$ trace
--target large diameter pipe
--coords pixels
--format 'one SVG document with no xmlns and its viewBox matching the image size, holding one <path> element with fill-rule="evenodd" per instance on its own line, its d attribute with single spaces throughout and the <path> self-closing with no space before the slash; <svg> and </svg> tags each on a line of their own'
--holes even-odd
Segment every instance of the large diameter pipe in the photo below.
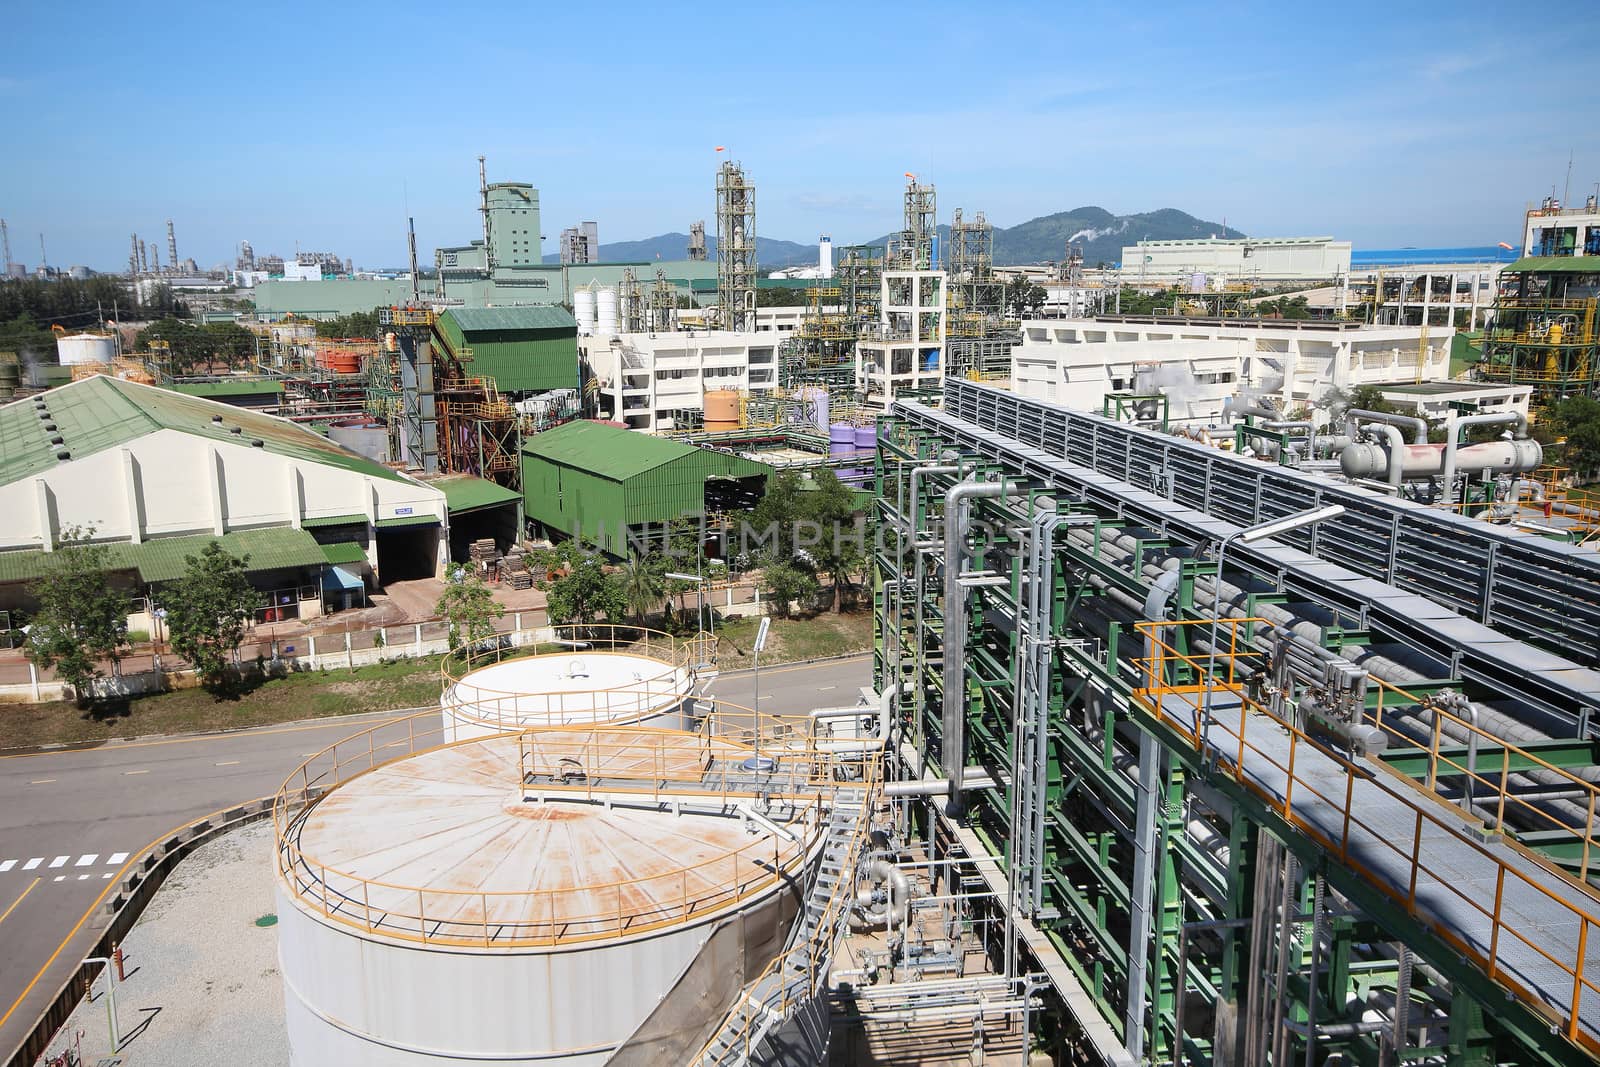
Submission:
<svg viewBox="0 0 1600 1067">
<path fill-rule="evenodd" d="M 1367 423 L 1360 428 L 1365 432 L 1386 437 L 1387 449 L 1380 450 L 1376 445 L 1365 442 L 1354 443 L 1344 449 L 1340 457 L 1341 469 L 1346 476 L 1352 478 L 1373 477 L 1380 469 L 1392 491 L 1398 492 L 1404 476 L 1404 461 L 1407 449 L 1400 428 L 1388 423 Z"/>
<path fill-rule="evenodd" d="M 1413 444 L 1422 444 L 1427 442 L 1428 432 L 1428 424 L 1426 420 L 1419 417 L 1401 415 L 1393 413 L 1351 408 L 1345 412 L 1346 430 L 1352 441 L 1358 438 L 1357 423 L 1362 420 L 1392 425 L 1404 430 L 1411 430 Z"/>
<path fill-rule="evenodd" d="M 1406 481 L 1423 480 L 1443 476 L 1451 481 L 1458 475 L 1519 474 L 1534 470 L 1542 463 L 1543 451 L 1538 441 L 1531 439 L 1483 442 L 1453 449 L 1447 444 L 1404 445 L 1399 454 L 1399 477 Z M 1391 438 L 1391 449 L 1369 442 L 1357 442 L 1344 449 L 1340 457 L 1340 470 L 1349 478 L 1368 478 L 1383 477 L 1395 485 L 1392 463 L 1393 447 Z"/>
<path fill-rule="evenodd" d="M 964 678 L 966 631 L 966 588 L 959 583 L 964 566 L 965 509 L 968 502 L 975 499 L 1001 497 L 1016 486 L 1011 480 L 990 482 L 959 482 L 946 492 L 944 504 L 944 616 L 944 625 L 941 763 L 950 780 L 948 807 L 953 814 L 961 811 L 962 775 L 965 762 L 965 735 Z"/>
<path fill-rule="evenodd" d="M 1535 458 L 1534 467 L 1542 456 L 1542 450 L 1537 441 L 1527 441 L 1527 417 L 1517 412 L 1502 412 L 1471 415 L 1454 419 L 1450 423 L 1443 459 L 1444 500 L 1447 504 L 1455 502 L 1454 482 L 1458 473 L 1470 472 L 1464 453 L 1483 446 L 1475 445 L 1462 448 L 1460 443 L 1464 431 L 1470 426 L 1516 424 L 1515 440 L 1508 442 L 1491 442 L 1491 444 L 1529 445 Z M 1504 473 L 1520 473 L 1533 467 L 1504 469 Z"/>
</svg>

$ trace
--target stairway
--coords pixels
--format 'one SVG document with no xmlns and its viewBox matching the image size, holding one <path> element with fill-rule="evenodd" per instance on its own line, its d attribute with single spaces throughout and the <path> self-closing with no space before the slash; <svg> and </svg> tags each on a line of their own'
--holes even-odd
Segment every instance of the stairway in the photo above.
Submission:
<svg viewBox="0 0 1600 1067">
<path fill-rule="evenodd" d="M 840 788 L 834 795 L 820 862 L 804 898 L 803 910 L 792 927 L 784 950 L 741 994 L 717 1032 L 693 1062 L 701 1067 L 731 1067 L 748 1064 L 769 1032 L 801 1011 L 809 1001 L 825 992 L 827 971 L 834 953 L 847 928 L 854 868 L 864 833 L 866 796 L 864 788 Z M 825 1035 L 825 1029 L 815 1036 L 820 1043 Z"/>
</svg>

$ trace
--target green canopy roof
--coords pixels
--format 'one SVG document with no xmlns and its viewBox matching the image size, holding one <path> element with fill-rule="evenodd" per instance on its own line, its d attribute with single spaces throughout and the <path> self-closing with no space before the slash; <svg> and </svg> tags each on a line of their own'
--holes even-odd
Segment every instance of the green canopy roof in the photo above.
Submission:
<svg viewBox="0 0 1600 1067">
<path fill-rule="evenodd" d="M 1600 256 L 1533 256 L 1520 259 L 1502 268 L 1504 272 L 1562 273 L 1600 273 Z"/>
<path fill-rule="evenodd" d="M 245 568 L 251 573 L 322 565 L 326 560 L 324 549 L 306 531 L 277 527 L 228 533 L 219 538 L 207 535 L 158 538 L 141 543 L 119 542 L 105 544 L 108 569 L 114 571 L 136 571 L 141 581 L 150 584 L 172 581 L 182 576 L 187 570 L 187 557 L 200 554 L 211 541 L 219 541 L 224 549 L 236 557 L 249 557 Z M 47 575 L 57 554 L 34 550 L 0 552 L 0 582 L 28 581 Z"/>
<path fill-rule="evenodd" d="M 520 494 L 489 480 L 462 474 L 455 474 L 432 479 L 428 483 L 445 493 L 448 514 L 454 515 L 489 507 L 515 503 L 521 499 Z"/>
</svg>

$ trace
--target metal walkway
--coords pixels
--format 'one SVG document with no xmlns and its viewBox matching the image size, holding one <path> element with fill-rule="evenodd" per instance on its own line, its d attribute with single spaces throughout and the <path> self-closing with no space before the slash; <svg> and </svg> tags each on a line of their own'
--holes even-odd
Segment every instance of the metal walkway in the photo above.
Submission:
<svg viewBox="0 0 1600 1067">
<path fill-rule="evenodd" d="M 1356 573 L 1420 595 L 1464 617 L 1590 666 L 1600 665 L 1600 553 L 1527 534 L 1512 533 L 1489 524 L 1290 469 L 1241 458 L 1194 442 L 961 379 L 946 379 L 944 413 L 1101 474 L 1132 483 L 1162 498 L 1243 527 L 1319 504 L 1342 503 L 1347 513 L 1308 532 L 1291 533 L 1282 540 Z M 900 413 L 919 406 L 901 401 Z"/>
<path fill-rule="evenodd" d="M 1481 967 L 1510 994 L 1542 1011 L 1563 1035 L 1595 1051 L 1600 1042 L 1600 898 L 1514 844 L 1481 833 L 1481 824 L 1375 760 L 1350 761 L 1319 745 L 1229 689 L 1210 691 L 1209 730 L 1202 726 L 1208 693 L 1199 687 L 1138 689 L 1135 702 L 1215 759 L 1219 769 L 1268 802 L 1287 822 Z"/>
</svg>

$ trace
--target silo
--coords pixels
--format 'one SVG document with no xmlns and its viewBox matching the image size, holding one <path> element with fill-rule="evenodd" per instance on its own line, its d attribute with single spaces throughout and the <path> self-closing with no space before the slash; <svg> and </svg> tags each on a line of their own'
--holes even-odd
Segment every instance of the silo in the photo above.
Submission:
<svg viewBox="0 0 1600 1067">
<path fill-rule="evenodd" d="M 91 364 L 109 364 L 116 358 L 116 339 L 109 335 L 86 333 L 58 336 L 57 341 L 59 363 L 64 366 Z"/>
<path fill-rule="evenodd" d="M 621 1051 L 628 1062 L 686 1062 L 715 1028 L 738 991 L 780 951 L 798 906 L 795 894 L 827 821 L 813 804 L 773 804 L 757 818 L 713 783 L 717 766 L 737 766 L 750 750 L 701 734 L 631 728 L 557 729 L 481 738 L 432 748 L 435 738 L 401 731 L 400 756 L 383 763 L 396 730 L 392 724 L 337 744 L 292 774 L 274 805 L 279 953 L 291 1063 L 303 1067 L 337 1064 L 398 1067 L 493 1063 L 600 1065 Z M 662 794 L 662 779 L 687 787 Z"/>
<path fill-rule="evenodd" d="M 704 429 L 713 432 L 724 432 L 738 430 L 740 423 L 739 409 L 740 393 L 736 390 L 709 390 L 705 395 Z"/>
<path fill-rule="evenodd" d="M 830 434 L 829 410 L 830 404 L 828 390 L 819 386 L 808 386 L 797 390 L 797 396 L 801 403 L 801 418 L 807 420 L 819 434 Z"/>
<path fill-rule="evenodd" d="M 595 305 L 595 294 L 590 288 L 580 288 L 575 291 L 573 295 L 574 316 L 578 326 L 578 331 L 581 336 L 588 336 L 594 334 L 596 325 Z"/>
<path fill-rule="evenodd" d="M 446 738 L 456 740 L 533 727 L 631 723 L 671 728 L 687 727 L 693 719 L 689 705 L 698 666 L 710 650 L 702 643 L 629 626 L 616 633 L 601 625 L 590 627 L 557 627 L 556 642 L 567 647 L 562 651 L 482 663 L 454 675 L 447 664 L 440 704 Z"/>
<path fill-rule="evenodd" d="M 615 336 L 618 332 L 617 292 L 614 288 L 604 287 L 598 291 L 596 299 L 596 333 L 601 336 Z"/>
</svg>

